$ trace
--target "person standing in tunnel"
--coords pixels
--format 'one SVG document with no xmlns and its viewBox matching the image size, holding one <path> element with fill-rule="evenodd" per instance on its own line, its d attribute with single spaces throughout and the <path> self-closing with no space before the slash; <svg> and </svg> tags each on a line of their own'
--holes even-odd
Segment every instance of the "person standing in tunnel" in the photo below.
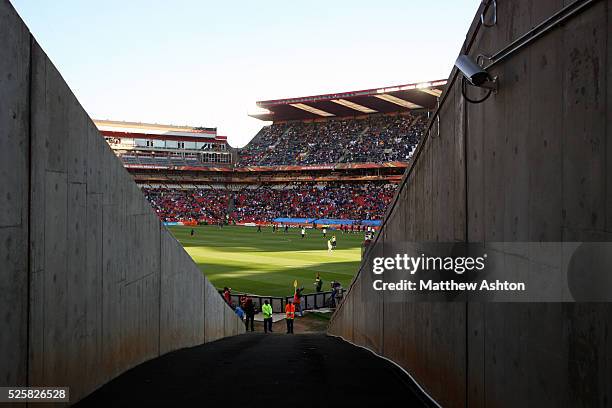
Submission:
<svg viewBox="0 0 612 408">
<path fill-rule="evenodd" d="M 262 306 L 262 310 L 264 327 L 264 331 L 265 333 L 272 332 L 272 322 L 273 324 L 272 318 L 273 310 L 271 305 L 270 305 L 268 300 L 264 300 L 264 304 Z"/>
<path fill-rule="evenodd" d="M 286 316 L 287 334 L 293 334 L 293 325 L 295 317 L 295 306 L 292 302 L 292 298 L 289 298 L 287 304 L 285 308 Z"/>
<path fill-rule="evenodd" d="M 249 331 L 249 322 L 250 324 L 250 331 L 253 332 L 254 330 L 254 320 L 255 310 L 254 305 L 252 300 L 249 296 L 245 296 L 242 303 L 242 307 L 245 313 L 245 321 L 246 331 Z"/>
</svg>

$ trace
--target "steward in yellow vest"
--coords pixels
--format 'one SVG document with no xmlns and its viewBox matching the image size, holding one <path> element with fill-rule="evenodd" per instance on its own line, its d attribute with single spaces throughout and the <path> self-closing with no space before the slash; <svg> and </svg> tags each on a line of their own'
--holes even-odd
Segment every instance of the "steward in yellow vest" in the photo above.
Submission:
<svg viewBox="0 0 612 408">
<path fill-rule="evenodd" d="M 264 326 L 264 332 L 267 333 L 268 331 L 272 332 L 272 321 L 273 323 L 272 317 L 273 311 L 272 307 L 269 303 L 268 300 L 264 300 L 264 304 L 262 306 L 262 310 L 264 321 L 263 320 Z"/>
</svg>

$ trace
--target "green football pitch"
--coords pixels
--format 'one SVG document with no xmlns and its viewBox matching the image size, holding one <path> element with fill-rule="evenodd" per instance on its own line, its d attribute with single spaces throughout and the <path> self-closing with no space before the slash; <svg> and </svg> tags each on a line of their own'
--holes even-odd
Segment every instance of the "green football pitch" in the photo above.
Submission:
<svg viewBox="0 0 612 408">
<path fill-rule="evenodd" d="M 190 236 L 191 227 L 168 227 L 200 268 L 217 288 L 231 287 L 233 291 L 262 295 L 279 296 L 291 295 L 293 291 L 293 283 L 296 279 L 305 289 L 305 293 L 313 292 L 316 273 L 320 273 L 323 280 L 323 290 L 329 290 L 331 280 L 339 281 L 346 288 L 359 267 L 363 234 L 343 234 L 338 231 L 333 231 L 337 238 L 337 249 L 331 252 L 327 248 L 327 240 L 331 234 L 328 230 L 328 238 L 323 238 L 321 230 L 307 230 L 306 238 L 301 239 L 300 232 L 297 228 L 289 229 L 288 234 L 281 231 L 272 234 L 272 228 L 262 228 L 262 232 L 258 233 L 256 227 L 226 226 L 220 228 L 216 226 L 194 226 L 195 236 Z"/>
</svg>

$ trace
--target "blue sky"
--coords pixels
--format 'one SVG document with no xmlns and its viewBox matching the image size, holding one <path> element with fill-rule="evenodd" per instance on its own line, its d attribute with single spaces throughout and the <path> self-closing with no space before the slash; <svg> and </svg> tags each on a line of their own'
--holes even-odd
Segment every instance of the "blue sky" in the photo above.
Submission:
<svg viewBox="0 0 612 408">
<path fill-rule="evenodd" d="M 447 78 L 480 0 L 398 1 L 291 0 L 241 1 L 200 1 L 192 0 L 158 1 L 10 0 L 61 73 L 92 118 L 203 126 L 218 126 L 220 134 L 227 135 L 232 146 L 243 146 L 254 136 L 264 123 L 246 116 L 258 100 L 362 89 Z"/>
</svg>

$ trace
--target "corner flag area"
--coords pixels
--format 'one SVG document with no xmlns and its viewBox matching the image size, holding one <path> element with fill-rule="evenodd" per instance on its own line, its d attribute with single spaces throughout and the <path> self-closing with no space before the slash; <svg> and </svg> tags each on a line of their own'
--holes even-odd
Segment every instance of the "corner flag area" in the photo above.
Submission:
<svg viewBox="0 0 612 408">
<path fill-rule="evenodd" d="M 343 233 L 329 229 L 325 239 L 321 230 L 307 229 L 306 237 L 302 240 L 299 228 L 290 228 L 286 234 L 282 229 L 273 233 L 271 228 L 263 228 L 259 233 L 255 227 L 232 226 L 201 226 L 193 227 L 195 235 L 191 236 L 192 227 L 175 226 L 169 228 L 200 268 L 217 288 L 231 287 L 233 291 L 272 296 L 287 296 L 293 294 L 293 283 L 296 279 L 306 294 L 314 291 L 315 274 L 319 273 L 324 282 L 322 290 L 329 290 L 331 281 L 339 281 L 343 287 L 347 287 L 359 265 L 361 258 L 361 245 L 364 238 L 363 233 Z M 337 249 L 330 252 L 327 246 L 327 241 L 334 233 L 337 238 Z"/>
</svg>

